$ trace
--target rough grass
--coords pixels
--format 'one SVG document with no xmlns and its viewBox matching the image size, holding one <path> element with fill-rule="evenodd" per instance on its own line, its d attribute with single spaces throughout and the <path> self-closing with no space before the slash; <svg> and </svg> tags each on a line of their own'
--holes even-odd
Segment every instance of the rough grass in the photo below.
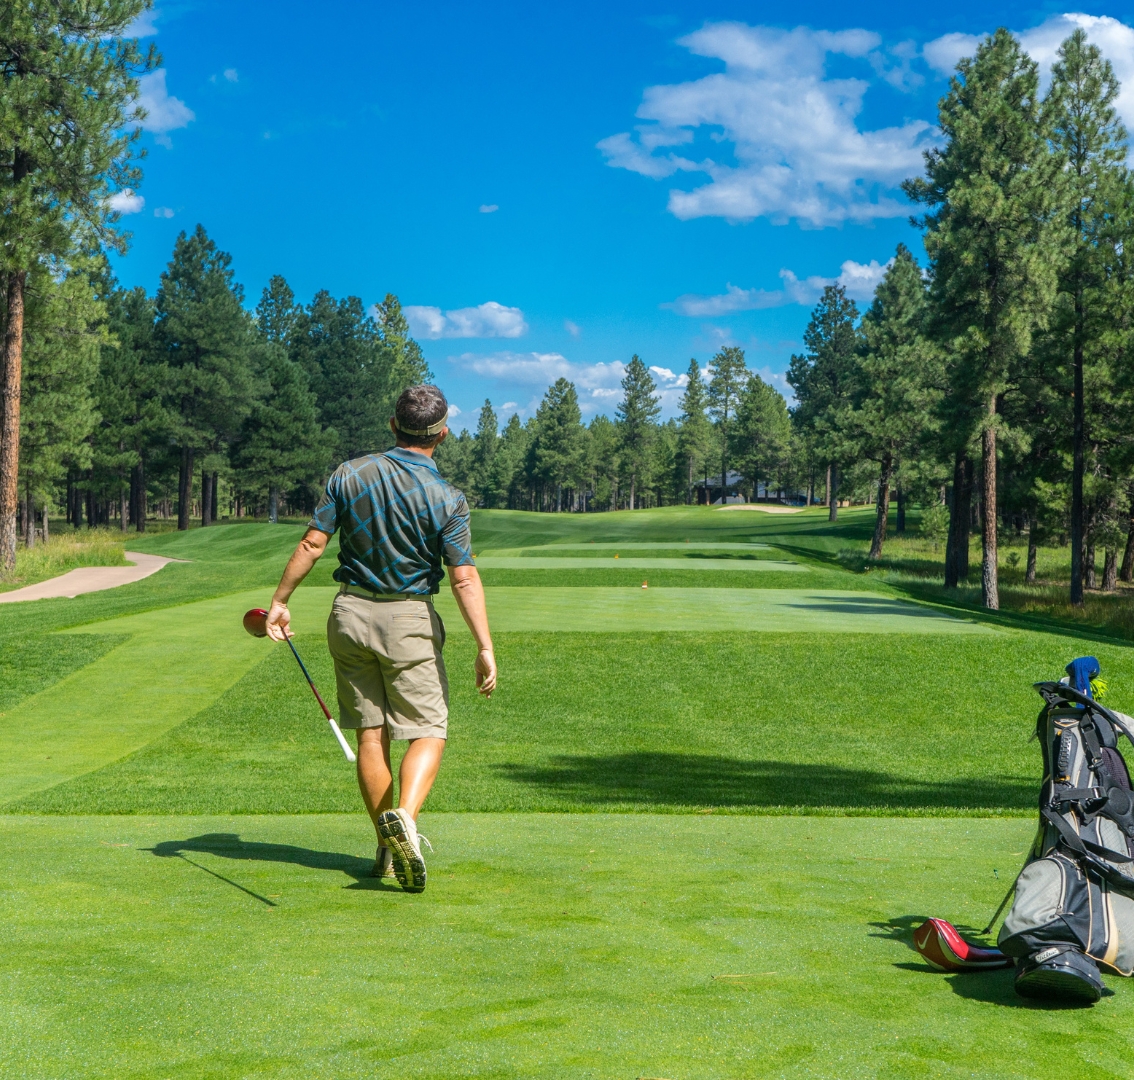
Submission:
<svg viewBox="0 0 1134 1080">
<path fill-rule="evenodd" d="M 911 948 L 911 929 L 929 914 L 980 927 L 994 909 L 1032 834 L 1028 821 L 426 814 L 421 825 L 435 846 L 427 892 L 414 898 L 365 877 L 374 853 L 364 820 L 351 817 L 1 819 L 0 1075 L 32 1080 L 119 1080 L 124 1077 L 452 1080 L 457 1077 L 726 1080 L 772 1077 L 1014 1080 L 1127 1075 L 1134 1048 L 1134 985 L 1107 976 L 1113 994 L 1090 1011 L 1033 1007 L 1012 993 L 1010 971 L 948 976 L 930 971 Z"/>
<path fill-rule="evenodd" d="M 1075 607 L 1069 603 L 1070 547 L 1043 546 L 1037 547 L 1037 582 L 1026 583 L 1027 536 L 1001 535 L 998 553 L 999 596 L 1002 611 L 1036 617 L 1039 622 L 1134 641 L 1134 588 L 1120 581 L 1114 593 L 1103 592 L 1101 588 L 1086 591 L 1083 606 Z M 886 539 L 881 560 L 872 563 L 867 558 L 873 514 L 872 508 L 858 508 L 850 512 L 852 519 L 862 523 L 862 535 L 845 537 L 833 560 L 860 579 L 869 578 L 873 587 L 888 586 L 911 596 L 968 609 L 981 608 L 980 570 L 982 555 L 980 537 L 970 537 L 970 571 L 968 580 L 951 590 L 943 589 L 944 544 L 935 545 L 916 535 L 916 514 L 911 515 L 908 535 Z M 1104 552 L 1096 551 L 1096 570 L 1101 587 Z"/>
<path fill-rule="evenodd" d="M 39 542 L 29 549 L 21 543 L 17 550 L 15 571 L 6 574 L 0 571 L 0 593 L 43 581 L 81 567 L 96 566 L 125 566 L 123 533 L 116 531 L 97 529 L 74 534 L 51 537 L 47 543 Z"/>
<path fill-rule="evenodd" d="M 1033 815 L 1040 774 L 1039 750 L 1030 738 L 1039 701 L 1029 683 L 1058 676 L 1080 644 L 1054 635 L 1008 632 L 978 636 L 851 634 L 529 633 L 496 635 L 502 687 L 488 703 L 473 692 L 471 638 L 453 633 L 446 651 L 453 693 L 450 744 L 429 808 L 434 811 L 627 811 L 694 812 L 713 808 L 738 813 L 1018 814 Z M 5 810 L 32 813 L 295 813 L 352 811 L 357 805 L 355 782 L 289 654 L 281 645 L 216 703 L 125 759 L 8 805 Z M 1123 647 L 1096 646 L 1117 708 L 1134 709 L 1134 656 Z M 296 639 L 317 683 L 331 696 L 334 676 L 321 638 Z"/>
</svg>

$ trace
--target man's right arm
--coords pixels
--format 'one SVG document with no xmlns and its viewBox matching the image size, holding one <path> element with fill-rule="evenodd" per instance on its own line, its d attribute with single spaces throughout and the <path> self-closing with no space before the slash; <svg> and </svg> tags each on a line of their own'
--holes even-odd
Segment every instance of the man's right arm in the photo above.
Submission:
<svg viewBox="0 0 1134 1080">
<path fill-rule="evenodd" d="M 310 526 L 286 566 L 271 603 L 266 626 L 268 636 L 277 641 L 282 641 L 291 636 L 290 625 L 290 614 L 287 603 L 295 589 L 307 575 L 325 551 L 330 538 L 329 534 Z"/>
<path fill-rule="evenodd" d="M 448 571 L 453 594 L 463 617 L 476 641 L 478 650 L 475 666 L 477 687 L 482 694 L 489 697 L 496 687 L 497 673 L 493 647 L 488 623 L 484 591 L 476 566 L 471 565 L 449 566 Z"/>
</svg>

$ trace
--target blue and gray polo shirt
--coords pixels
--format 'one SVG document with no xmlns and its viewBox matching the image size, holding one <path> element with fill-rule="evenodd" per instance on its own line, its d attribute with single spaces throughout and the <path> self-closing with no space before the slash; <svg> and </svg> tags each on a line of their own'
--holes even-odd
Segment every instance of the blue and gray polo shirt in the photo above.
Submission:
<svg viewBox="0 0 1134 1080">
<path fill-rule="evenodd" d="M 469 510 L 464 495 L 441 477 L 432 458 L 409 449 L 396 447 L 384 453 L 370 455 L 342 463 L 331 476 L 308 526 L 331 535 L 340 530 L 339 566 L 332 576 L 341 583 L 362 587 L 381 594 L 428 595 L 437 593 L 444 575 L 443 566 L 473 565 Z"/>
</svg>

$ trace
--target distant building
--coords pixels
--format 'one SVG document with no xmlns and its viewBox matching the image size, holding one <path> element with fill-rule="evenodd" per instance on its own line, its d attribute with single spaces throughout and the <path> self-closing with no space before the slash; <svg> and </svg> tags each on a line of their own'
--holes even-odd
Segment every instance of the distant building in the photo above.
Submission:
<svg viewBox="0 0 1134 1080">
<path fill-rule="evenodd" d="M 805 493 L 782 491 L 778 488 L 770 487 L 763 482 L 757 482 L 752 501 L 763 502 L 779 502 L 802 505 L 807 501 Z M 721 474 L 701 479 L 695 486 L 696 500 L 697 505 L 712 505 L 721 503 Z M 743 476 L 734 470 L 729 470 L 726 475 L 726 504 L 745 504 L 748 500 L 743 492 L 749 486 Z"/>
</svg>

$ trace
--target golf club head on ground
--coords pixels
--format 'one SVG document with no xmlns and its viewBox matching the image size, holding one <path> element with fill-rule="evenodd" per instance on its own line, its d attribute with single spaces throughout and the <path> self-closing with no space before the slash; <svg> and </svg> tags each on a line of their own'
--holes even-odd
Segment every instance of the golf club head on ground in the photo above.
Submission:
<svg viewBox="0 0 1134 1080">
<path fill-rule="evenodd" d="M 266 622 L 268 613 L 265 609 L 253 608 L 246 612 L 243 618 L 243 625 L 246 631 L 253 636 L 261 638 L 267 636 Z"/>
</svg>

